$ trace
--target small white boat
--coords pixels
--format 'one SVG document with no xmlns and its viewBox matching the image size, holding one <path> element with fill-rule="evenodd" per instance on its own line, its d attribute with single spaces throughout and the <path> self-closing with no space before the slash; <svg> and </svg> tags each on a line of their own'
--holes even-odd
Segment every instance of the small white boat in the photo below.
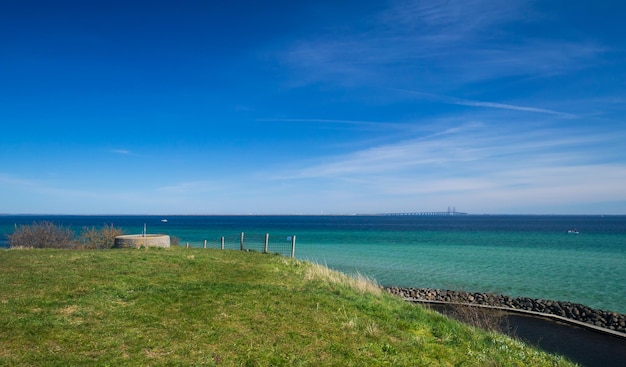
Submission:
<svg viewBox="0 0 626 367">
<path fill-rule="evenodd" d="M 166 219 L 162 219 L 161 222 L 166 223 L 169 221 Z"/>
<path fill-rule="evenodd" d="M 572 234 L 579 234 L 578 230 L 574 229 L 569 229 L 567 233 Z"/>
</svg>

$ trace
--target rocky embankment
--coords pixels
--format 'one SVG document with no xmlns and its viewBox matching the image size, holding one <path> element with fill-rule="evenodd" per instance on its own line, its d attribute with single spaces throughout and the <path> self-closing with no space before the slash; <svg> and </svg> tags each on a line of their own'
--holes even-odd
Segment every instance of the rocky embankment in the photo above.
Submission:
<svg viewBox="0 0 626 367">
<path fill-rule="evenodd" d="M 514 298 L 509 296 L 486 293 L 475 293 L 424 288 L 411 288 L 385 287 L 385 291 L 403 298 L 421 301 L 432 301 L 482 305 L 507 308 L 517 310 L 523 310 L 555 315 L 582 322 L 626 334 L 626 315 L 608 311 L 596 310 L 580 304 L 565 302 L 526 298 L 522 297 Z"/>
</svg>

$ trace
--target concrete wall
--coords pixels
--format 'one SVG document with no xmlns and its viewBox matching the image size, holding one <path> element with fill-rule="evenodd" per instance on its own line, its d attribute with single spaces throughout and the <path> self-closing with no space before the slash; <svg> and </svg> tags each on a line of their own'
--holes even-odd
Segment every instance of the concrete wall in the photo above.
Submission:
<svg viewBox="0 0 626 367">
<path fill-rule="evenodd" d="M 168 235 L 152 234 L 148 234 L 144 236 L 140 234 L 136 235 L 128 235 L 116 236 L 114 242 L 114 248 L 130 248 L 151 247 L 155 247 L 170 248 L 170 238 Z"/>
</svg>

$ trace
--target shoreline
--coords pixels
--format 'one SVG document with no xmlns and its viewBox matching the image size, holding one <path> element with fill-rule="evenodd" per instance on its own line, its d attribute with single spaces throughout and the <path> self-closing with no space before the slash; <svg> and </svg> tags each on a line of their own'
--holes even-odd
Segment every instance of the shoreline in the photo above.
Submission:
<svg viewBox="0 0 626 367">
<path fill-rule="evenodd" d="M 505 310 L 520 311 L 554 316 L 566 319 L 589 326 L 596 329 L 603 329 L 626 338 L 626 315 L 615 312 L 593 309 L 585 305 L 561 301 L 535 299 L 524 297 L 513 297 L 489 293 L 470 292 L 424 288 L 400 287 L 382 287 L 389 293 L 410 301 L 472 305 L 497 308 Z"/>
</svg>

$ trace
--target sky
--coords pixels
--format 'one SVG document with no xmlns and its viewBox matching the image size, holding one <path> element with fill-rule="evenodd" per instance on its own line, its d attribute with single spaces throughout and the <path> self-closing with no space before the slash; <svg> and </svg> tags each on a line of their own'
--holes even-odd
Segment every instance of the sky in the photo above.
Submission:
<svg viewBox="0 0 626 367">
<path fill-rule="evenodd" d="M 455 210 L 475 214 L 626 214 L 626 4 L 618 1 L 439 0 L 252 1 L 38 1 L 0 1 L 0 214 L 353 214 Z"/>
</svg>

